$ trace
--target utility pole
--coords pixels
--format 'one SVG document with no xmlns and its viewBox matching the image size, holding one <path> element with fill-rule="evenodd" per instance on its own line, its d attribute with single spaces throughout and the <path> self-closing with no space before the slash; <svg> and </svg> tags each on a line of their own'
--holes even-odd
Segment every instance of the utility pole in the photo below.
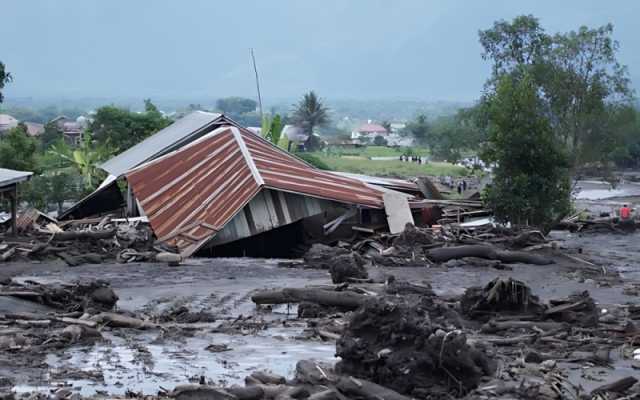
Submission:
<svg viewBox="0 0 640 400">
<path fill-rule="evenodd" d="M 250 52 L 252 59 L 255 76 L 257 90 L 258 100 L 259 109 L 261 121 L 262 121 L 263 117 L 263 109 L 261 95 L 260 89 L 258 72 L 255 59 L 253 48 L 252 49 L 251 47 Z"/>
</svg>

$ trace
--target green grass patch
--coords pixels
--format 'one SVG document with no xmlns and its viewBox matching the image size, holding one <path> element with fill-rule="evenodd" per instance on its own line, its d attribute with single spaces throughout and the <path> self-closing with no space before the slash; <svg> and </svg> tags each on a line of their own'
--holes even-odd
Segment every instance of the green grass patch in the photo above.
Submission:
<svg viewBox="0 0 640 400">
<path fill-rule="evenodd" d="M 387 161 L 379 160 L 370 160 L 363 158 L 328 156 L 321 153 L 313 153 L 314 158 L 321 162 L 332 170 L 376 176 L 403 177 L 424 176 L 422 175 L 440 176 L 447 175 L 455 177 L 465 176 L 469 173 L 466 168 L 443 162 L 431 162 L 425 165 L 421 164 L 391 160 Z"/>
<path fill-rule="evenodd" d="M 366 146 L 368 147 L 356 148 L 329 147 L 323 154 L 337 156 L 353 156 L 366 158 L 371 157 L 399 157 L 404 154 L 410 154 L 418 156 L 428 156 L 429 152 L 427 148 L 413 147 L 409 148 L 403 147 L 399 147 L 395 148 L 383 146 Z"/>
</svg>

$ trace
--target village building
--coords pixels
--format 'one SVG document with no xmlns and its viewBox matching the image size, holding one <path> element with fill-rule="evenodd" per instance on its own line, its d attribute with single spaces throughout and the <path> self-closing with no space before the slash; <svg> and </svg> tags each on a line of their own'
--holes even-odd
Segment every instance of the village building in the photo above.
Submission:
<svg viewBox="0 0 640 400">
<path fill-rule="evenodd" d="M 45 129 L 43 124 L 32 122 L 23 122 L 23 123 L 26 128 L 27 135 L 31 137 L 38 137 L 44 133 Z"/>
<path fill-rule="evenodd" d="M 378 136 L 386 137 L 389 133 L 386 128 L 379 124 L 373 123 L 369 120 L 368 122 L 359 126 L 354 130 L 352 132 L 350 137 L 354 140 L 368 140 L 372 141 Z"/>
<path fill-rule="evenodd" d="M 6 114 L 0 114 L 0 134 L 3 132 L 7 131 L 14 128 L 18 126 L 19 121 L 15 118 L 10 115 Z"/>
</svg>

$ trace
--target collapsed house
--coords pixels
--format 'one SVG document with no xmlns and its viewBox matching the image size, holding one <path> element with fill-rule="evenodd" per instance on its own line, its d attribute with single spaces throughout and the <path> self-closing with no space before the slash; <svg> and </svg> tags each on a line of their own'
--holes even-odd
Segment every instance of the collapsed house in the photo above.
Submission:
<svg viewBox="0 0 640 400">
<path fill-rule="evenodd" d="M 367 230 L 381 229 L 402 230 L 407 222 L 413 222 L 412 210 L 418 212 L 425 206 L 419 202 L 420 185 L 411 182 L 347 175 L 317 169 L 222 115 L 195 111 L 142 142 L 108 161 L 100 167 L 110 174 L 98 189 L 65 212 L 59 219 L 75 219 L 118 211 L 128 217 L 137 217 L 148 221 L 158 240 L 170 250 L 187 257 L 202 249 L 220 249 L 226 245 L 273 232 L 284 235 L 285 230 L 302 222 L 316 221 L 313 225 L 325 235 L 334 233 L 346 220 Z M 289 233 L 298 238 L 305 233 L 297 230 Z M 126 185 L 126 195 L 120 190 Z"/>
<path fill-rule="evenodd" d="M 16 222 L 17 218 L 18 191 L 17 188 L 19 183 L 29 180 L 33 174 L 33 172 L 22 171 L 0 168 L 0 200 L 5 198 L 9 201 L 11 214 L 10 213 L 11 231 L 13 235 L 17 235 L 17 226 Z M 0 223 L 5 222 L 4 220 L 0 220 Z"/>
</svg>

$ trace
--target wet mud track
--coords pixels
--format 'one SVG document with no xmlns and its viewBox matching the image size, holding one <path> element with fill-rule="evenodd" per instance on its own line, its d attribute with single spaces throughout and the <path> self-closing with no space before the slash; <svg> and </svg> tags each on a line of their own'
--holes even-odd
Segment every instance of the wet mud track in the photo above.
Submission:
<svg viewBox="0 0 640 400">
<path fill-rule="evenodd" d="M 68 384 L 84 395 L 99 393 L 123 394 L 128 390 L 152 395 L 162 388 L 170 389 L 178 384 L 201 379 L 223 385 L 238 383 L 252 371 L 265 369 L 287 376 L 291 375 L 298 360 L 311 358 L 335 363 L 335 343 L 298 339 L 306 324 L 297 319 L 294 307 L 278 306 L 268 313 L 260 312 L 251 301 L 250 294 L 260 289 L 332 284 L 327 271 L 279 267 L 277 260 L 249 259 L 196 259 L 179 267 L 148 263 L 89 265 L 72 268 L 56 263 L 25 264 L 15 263 L 4 265 L 0 272 L 0 278 L 68 281 L 99 278 L 109 281 L 120 298 L 117 308 L 146 315 L 157 315 L 180 306 L 212 313 L 219 320 L 215 323 L 199 323 L 161 330 L 139 331 L 124 329 L 104 332 L 106 341 L 87 346 L 73 346 L 44 355 L 25 356 L 5 352 L 0 359 L 0 374 L 14 379 L 16 391 L 38 390 Z M 627 303 L 640 303 L 638 296 L 624 294 L 622 282 L 612 283 L 581 276 L 574 262 L 557 256 L 556 264 L 545 266 L 514 264 L 511 270 L 498 270 L 481 266 L 368 268 L 371 275 L 391 275 L 414 283 L 429 282 L 437 294 L 442 296 L 462 294 L 467 287 L 483 285 L 497 277 L 510 277 L 526 282 L 542 300 L 566 296 L 576 291 L 588 290 L 601 307 Z M 592 263 L 622 271 L 626 283 L 640 281 L 635 257 L 640 249 L 640 235 L 614 235 L 608 234 L 576 235 L 556 231 L 551 237 L 567 249 L 583 249 L 582 257 Z M 620 362 L 617 372 L 594 368 L 589 372 L 593 377 L 583 379 L 587 386 L 597 386 L 602 375 L 614 376 L 634 374 L 629 365 Z M 239 319 L 253 322 L 232 332 L 220 332 L 218 324 Z M 0 308 L 35 307 L 0 299 Z"/>
</svg>

